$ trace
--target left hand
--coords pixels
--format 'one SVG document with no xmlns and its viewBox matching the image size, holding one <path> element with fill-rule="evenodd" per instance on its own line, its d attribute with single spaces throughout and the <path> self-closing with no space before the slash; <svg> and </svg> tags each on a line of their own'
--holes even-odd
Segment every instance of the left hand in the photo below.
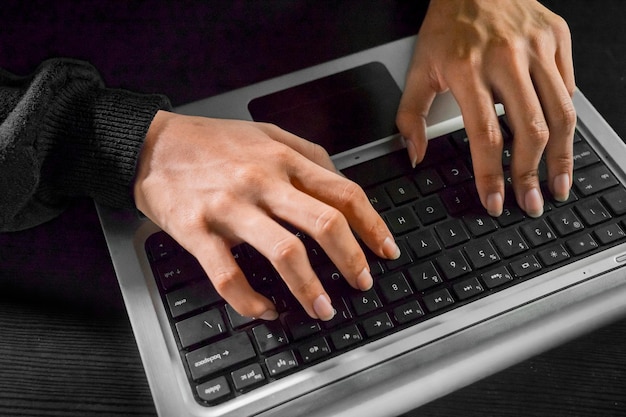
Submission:
<svg viewBox="0 0 626 417">
<path fill-rule="evenodd" d="M 504 105 L 513 133 L 511 172 L 514 193 L 518 204 L 529 215 L 535 217 L 542 215 L 544 204 L 538 177 L 538 164 L 545 149 L 549 189 L 556 200 L 567 200 L 572 181 L 573 159 L 572 147 L 576 116 L 571 98 L 575 88 L 569 29 L 564 20 L 534 0 L 432 0 L 419 33 L 411 67 L 407 75 L 405 91 L 398 110 L 397 124 L 407 143 L 408 152 L 413 165 L 422 159 L 427 146 L 425 120 L 436 94 L 450 90 L 460 106 L 469 140 L 476 185 L 481 202 L 490 215 L 501 215 L 504 198 L 504 181 L 501 161 L 503 141 L 499 123 L 494 108 L 494 102 L 501 101 Z"/>
</svg>

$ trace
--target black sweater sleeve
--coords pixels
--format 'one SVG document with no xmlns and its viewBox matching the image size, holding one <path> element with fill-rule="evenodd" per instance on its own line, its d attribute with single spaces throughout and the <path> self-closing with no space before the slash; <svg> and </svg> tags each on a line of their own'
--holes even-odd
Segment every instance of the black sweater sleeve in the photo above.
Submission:
<svg viewBox="0 0 626 417">
<path fill-rule="evenodd" d="M 100 76 L 92 66 L 84 62 L 65 59 L 55 59 L 43 62 L 33 74 L 21 78 L 0 69 L 0 231 L 19 230 L 42 223 L 59 214 L 74 196 L 88 196 L 103 204 L 123 208 L 133 208 L 132 185 L 139 153 L 150 123 L 158 110 L 171 108 L 167 98 L 160 95 L 142 95 L 123 90 L 105 88 Z"/>
</svg>

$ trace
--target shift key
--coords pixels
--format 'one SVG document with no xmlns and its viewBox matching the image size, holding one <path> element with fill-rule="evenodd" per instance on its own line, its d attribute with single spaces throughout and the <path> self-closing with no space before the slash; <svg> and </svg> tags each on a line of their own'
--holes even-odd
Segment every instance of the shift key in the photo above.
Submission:
<svg viewBox="0 0 626 417">
<path fill-rule="evenodd" d="M 196 380 L 247 360 L 254 357 L 256 354 L 249 337 L 244 333 L 240 333 L 232 336 L 186 354 L 186 359 L 188 363 L 193 379 Z"/>
</svg>

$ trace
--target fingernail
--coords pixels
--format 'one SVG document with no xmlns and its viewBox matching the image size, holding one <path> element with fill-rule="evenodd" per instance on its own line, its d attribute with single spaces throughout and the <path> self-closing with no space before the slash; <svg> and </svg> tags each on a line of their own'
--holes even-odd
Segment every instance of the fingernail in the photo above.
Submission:
<svg viewBox="0 0 626 417">
<path fill-rule="evenodd" d="M 525 206 L 525 210 L 528 215 L 532 217 L 540 217 L 543 213 L 543 199 L 540 192 L 536 187 L 527 191 L 524 200 Z"/>
<path fill-rule="evenodd" d="M 363 291 L 369 290 L 373 285 L 373 280 L 371 275 L 368 269 L 364 268 L 357 278 L 357 284 L 359 288 Z"/>
<path fill-rule="evenodd" d="M 268 321 L 272 321 L 277 319 L 278 318 L 278 314 L 276 311 L 272 310 L 268 310 L 259 316 L 259 318 Z"/>
<path fill-rule="evenodd" d="M 569 174 L 565 173 L 558 175 L 554 178 L 553 182 L 553 186 L 554 196 L 555 200 L 563 202 L 569 198 L 570 184 L 570 179 Z"/>
<path fill-rule="evenodd" d="M 503 196 L 499 193 L 492 193 L 487 196 L 486 205 L 487 210 L 489 215 L 496 217 L 500 216 L 502 214 L 503 206 Z"/>
<path fill-rule="evenodd" d="M 313 304 L 313 308 L 320 320 L 327 321 L 332 319 L 335 315 L 335 311 L 330 302 L 329 298 L 324 294 L 320 294 L 315 300 Z"/>
<path fill-rule="evenodd" d="M 405 141 L 407 150 L 412 168 L 415 168 L 417 164 L 417 152 L 415 148 L 415 145 L 409 140 L 405 138 Z"/>
<path fill-rule="evenodd" d="M 384 240 L 383 245 L 383 254 L 389 259 L 397 259 L 400 257 L 401 253 L 400 249 L 396 243 L 392 238 L 388 237 Z"/>
</svg>

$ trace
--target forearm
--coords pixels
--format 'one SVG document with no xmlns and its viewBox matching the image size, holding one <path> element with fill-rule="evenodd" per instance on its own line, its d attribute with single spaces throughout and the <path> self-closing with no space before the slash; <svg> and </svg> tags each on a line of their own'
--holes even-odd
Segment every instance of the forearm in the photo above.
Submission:
<svg viewBox="0 0 626 417">
<path fill-rule="evenodd" d="M 45 221 L 57 215 L 73 196 L 89 196 L 101 203 L 118 207 L 133 207 L 132 184 L 138 157 L 149 126 L 158 109 L 170 108 L 166 97 L 155 95 L 141 95 L 121 90 L 107 89 L 95 69 L 86 63 L 68 60 L 51 60 L 42 64 L 32 76 L 16 77 L 5 72 L 0 73 L 0 230 L 14 230 L 26 228 Z"/>
</svg>

